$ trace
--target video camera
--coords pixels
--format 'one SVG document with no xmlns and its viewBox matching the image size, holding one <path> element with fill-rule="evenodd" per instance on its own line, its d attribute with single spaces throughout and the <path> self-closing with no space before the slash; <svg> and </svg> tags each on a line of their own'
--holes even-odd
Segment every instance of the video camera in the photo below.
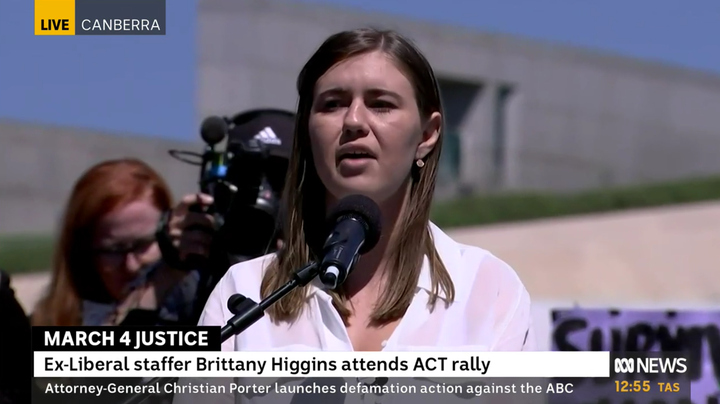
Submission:
<svg viewBox="0 0 720 404">
<path fill-rule="evenodd" d="M 204 120 L 201 126 L 201 137 L 206 144 L 204 152 L 200 153 L 174 150 L 170 152 L 172 156 L 184 162 L 200 166 L 200 191 L 214 197 L 214 204 L 207 213 L 214 215 L 218 230 L 216 248 L 230 257 L 230 265 L 275 251 L 280 234 L 278 223 L 281 196 L 292 146 L 292 137 L 294 126 L 294 114 L 288 111 L 273 109 L 258 109 L 237 114 L 231 118 L 214 116 Z"/>
<path fill-rule="evenodd" d="M 295 119 L 295 115 L 289 111 L 274 109 L 258 109 L 240 113 L 232 117 L 210 117 L 204 120 L 201 126 L 201 137 L 206 145 L 202 153 L 174 150 L 170 151 L 171 156 L 183 162 L 200 166 L 199 184 L 201 192 L 213 196 L 214 203 L 206 213 L 214 215 L 216 227 L 209 257 L 192 256 L 179 263 L 178 252 L 172 245 L 165 231 L 159 232 L 158 241 L 164 260 L 174 266 L 190 270 L 198 270 L 200 276 L 193 306 L 193 318 L 186 320 L 191 324 L 196 323 L 209 295 L 231 265 L 277 251 L 278 242 L 282 237 L 279 224 L 280 202 L 292 147 Z"/>
</svg>

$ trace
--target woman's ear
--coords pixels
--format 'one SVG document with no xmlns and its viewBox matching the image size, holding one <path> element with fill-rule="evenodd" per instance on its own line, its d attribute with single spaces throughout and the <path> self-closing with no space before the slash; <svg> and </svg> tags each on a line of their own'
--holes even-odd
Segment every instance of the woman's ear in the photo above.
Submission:
<svg viewBox="0 0 720 404">
<path fill-rule="evenodd" d="M 423 130 L 422 140 L 418 145 L 416 152 L 415 159 L 423 159 L 433 150 L 439 138 L 442 125 L 442 115 L 438 112 L 434 112 L 427 121 Z"/>
</svg>

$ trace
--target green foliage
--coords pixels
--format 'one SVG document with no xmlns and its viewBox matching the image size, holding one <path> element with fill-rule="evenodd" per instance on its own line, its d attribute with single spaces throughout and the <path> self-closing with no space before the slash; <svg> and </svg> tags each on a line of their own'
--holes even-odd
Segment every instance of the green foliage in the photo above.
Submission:
<svg viewBox="0 0 720 404">
<path fill-rule="evenodd" d="M 41 270 L 48 270 L 51 264 L 54 244 L 53 236 L 49 235 L 8 235 L 4 236 L 0 236 L 0 268 L 10 273 L 14 273 L 29 272 Z"/>
<path fill-rule="evenodd" d="M 720 177 L 713 177 L 675 182 L 631 187 L 597 190 L 573 194 L 523 193 L 482 196 L 472 196 L 434 204 L 432 215 L 432 220 L 441 227 L 449 227 L 477 225 L 527 220 L 572 215 L 604 212 L 696 202 L 720 199 Z"/>
</svg>

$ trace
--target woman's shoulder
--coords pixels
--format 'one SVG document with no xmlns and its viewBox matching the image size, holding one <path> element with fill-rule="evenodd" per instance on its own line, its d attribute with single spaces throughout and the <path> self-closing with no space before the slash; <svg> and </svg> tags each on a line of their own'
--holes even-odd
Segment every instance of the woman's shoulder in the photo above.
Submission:
<svg viewBox="0 0 720 404">
<path fill-rule="evenodd" d="M 455 302 L 465 315 L 476 324 L 488 324 L 492 329 L 493 340 L 490 344 L 492 350 L 507 351 L 533 350 L 535 345 L 531 314 L 531 300 L 528 292 L 517 273 L 509 264 L 483 248 L 459 243 L 437 229 L 433 229 L 436 247 L 444 264 L 452 279 L 455 290 Z"/>
<path fill-rule="evenodd" d="M 524 294 L 525 288 L 523 283 L 514 268 L 509 264 L 486 249 L 476 246 L 464 244 L 456 241 L 436 226 L 432 224 L 432 230 L 436 248 L 455 285 L 466 285 L 475 288 L 485 284 L 484 288 L 491 286 L 495 288 L 512 289 Z"/>
<path fill-rule="evenodd" d="M 260 294 L 260 286 L 265 273 L 269 265 L 275 258 L 277 254 L 273 253 L 235 264 L 230 267 L 221 281 L 224 285 L 226 289 L 232 290 L 232 293 L 240 293 L 252 299 L 257 299 Z"/>
</svg>

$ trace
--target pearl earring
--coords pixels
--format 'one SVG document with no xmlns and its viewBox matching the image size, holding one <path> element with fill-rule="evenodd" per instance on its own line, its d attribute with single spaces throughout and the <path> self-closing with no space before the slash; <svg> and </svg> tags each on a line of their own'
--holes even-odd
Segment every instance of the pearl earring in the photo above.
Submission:
<svg viewBox="0 0 720 404">
<path fill-rule="evenodd" d="M 419 168 L 423 168 L 425 164 L 425 163 L 422 159 L 418 159 L 416 160 L 416 164 Z"/>
</svg>

